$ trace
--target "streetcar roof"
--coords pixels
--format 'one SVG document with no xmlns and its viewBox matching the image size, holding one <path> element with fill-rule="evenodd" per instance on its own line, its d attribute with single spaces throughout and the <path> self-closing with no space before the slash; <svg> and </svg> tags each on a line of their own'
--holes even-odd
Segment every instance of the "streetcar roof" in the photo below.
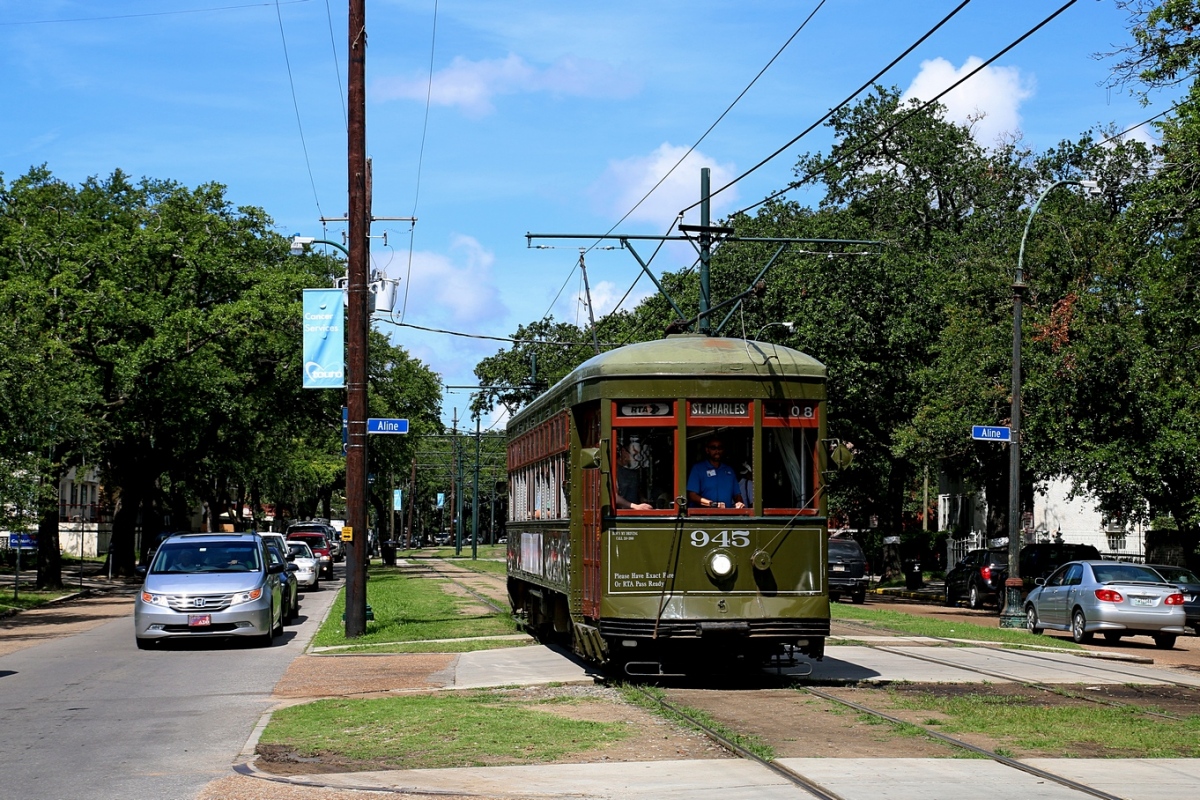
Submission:
<svg viewBox="0 0 1200 800">
<path fill-rule="evenodd" d="M 548 402 L 556 403 L 565 389 L 601 380 L 622 379 L 697 379 L 723 377 L 734 379 L 774 381 L 799 378 L 823 382 L 826 377 L 826 366 L 803 352 L 779 345 L 749 340 L 690 334 L 674 334 L 661 339 L 628 345 L 596 355 L 576 368 L 513 418 L 518 419 Z"/>
<path fill-rule="evenodd" d="M 597 355 L 580 365 L 563 380 L 567 383 L 602 378 L 629 377 L 672 377 L 723 374 L 739 376 L 824 378 L 827 370 L 822 363 L 804 353 L 784 346 L 735 338 L 726 338 L 692 334 L 675 334 L 665 338 L 628 345 Z"/>
</svg>

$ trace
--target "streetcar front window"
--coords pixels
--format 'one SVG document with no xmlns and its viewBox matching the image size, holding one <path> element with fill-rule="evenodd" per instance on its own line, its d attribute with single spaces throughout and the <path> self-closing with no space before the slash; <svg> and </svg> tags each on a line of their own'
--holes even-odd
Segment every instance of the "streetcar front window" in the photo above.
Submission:
<svg viewBox="0 0 1200 800">
<path fill-rule="evenodd" d="M 612 503 L 617 511 L 635 513 L 648 511 L 674 509 L 675 428 L 636 427 L 638 428 L 614 428 L 614 445 Z"/>
<path fill-rule="evenodd" d="M 753 403 L 748 400 L 690 400 L 687 408 L 688 468 L 685 485 L 689 513 L 727 513 L 748 514 L 753 507 L 755 495 L 753 477 Z"/>
</svg>

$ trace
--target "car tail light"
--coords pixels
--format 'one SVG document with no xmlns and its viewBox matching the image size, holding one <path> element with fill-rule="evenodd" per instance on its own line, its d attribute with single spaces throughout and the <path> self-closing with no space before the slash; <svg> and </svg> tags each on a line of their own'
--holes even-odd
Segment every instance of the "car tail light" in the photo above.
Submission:
<svg viewBox="0 0 1200 800">
<path fill-rule="evenodd" d="M 1118 603 L 1123 602 L 1123 596 L 1118 592 L 1111 589 L 1096 589 L 1095 594 L 1096 598 L 1101 601 Z"/>
<path fill-rule="evenodd" d="M 981 568 L 981 576 L 984 581 L 990 581 L 992 577 L 992 571 L 990 566 L 985 566 Z"/>
<path fill-rule="evenodd" d="M 1172 606 L 1184 604 L 1184 596 L 1180 593 L 1175 593 L 1166 597 L 1164 601 L 1164 605 Z"/>
</svg>

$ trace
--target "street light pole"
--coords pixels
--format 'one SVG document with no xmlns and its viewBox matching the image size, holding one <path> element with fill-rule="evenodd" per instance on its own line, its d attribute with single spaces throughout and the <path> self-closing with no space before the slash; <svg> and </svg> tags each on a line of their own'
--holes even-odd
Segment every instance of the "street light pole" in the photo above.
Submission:
<svg viewBox="0 0 1200 800">
<path fill-rule="evenodd" d="M 1019 558 L 1021 545 L 1020 503 L 1021 398 L 1022 301 L 1026 286 L 1023 273 L 1023 260 L 1027 238 L 1035 215 L 1045 197 L 1056 188 L 1066 185 L 1082 186 L 1090 192 L 1098 191 L 1098 182 L 1087 180 L 1059 180 L 1052 184 L 1039 195 L 1029 213 L 1020 244 L 1018 260 L 1013 282 L 1013 334 L 1011 380 L 1011 437 L 1009 456 L 1008 556 L 1009 566 L 1005 589 L 1005 604 L 1000 617 L 999 626 L 1003 628 L 1018 628 L 1024 626 L 1024 613 L 1022 607 L 1022 593 L 1024 582 L 1020 572 Z"/>
</svg>

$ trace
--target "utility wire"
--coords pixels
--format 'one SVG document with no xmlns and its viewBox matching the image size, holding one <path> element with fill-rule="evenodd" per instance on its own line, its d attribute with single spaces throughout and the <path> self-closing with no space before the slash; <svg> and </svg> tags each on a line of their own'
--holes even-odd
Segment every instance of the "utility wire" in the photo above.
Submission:
<svg viewBox="0 0 1200 800">
<path fill-rule="evenodd" d="M 297 124 L 299 130 L 303 152 L 316 206 L 320 216 L 325 216 L 321 208 L 304 135 L 289 57 L 279 0 L 276 0 L 275 5 L 289 82 Z"/>
<path fill-rule="evenodd" d="M 639 200 L 607 231 L 605 235 L 610 233 L 627 218 L 659 188 L 662 184 L 705 139 L 735 106 L 748 92 L 791 43 L 823 6 L 827 0 L 821 0 L 816 6 L 766 64 L 718 117 L 678 160 L 643 197 Z"/>
<path fill-rule="evenodd" d="M 559 346 L 573 346 L 588 347 L 589 343 L 585 341 L 559 341 L 540 339 L 518 339 L 481 334 L 476 334 L 429 327 L 382 318 L 377 321 L 386 323 L 400 327 L 410 328 L 428 332 L 475 339 L 495 341 L 517 344 L 543 344 Z M 605 347 L 618 347 L 621 343 L 605 342 L 599 343 Z"/>
<path fill-rule="evenodd" d="M 426 102 L 422 130 L 415 184 L 413 211 L 411 215 L 414 221 L 410 226 L 410 230 L 407 271 L 404 296 L 401 313 L 401 321 L 405 318 L 411 281 L 413 253 L 415 244 L 415 220 L 417 216 L 417 212 L 423 163 L 423 157 L 426 140 L 431 103 L 432 81 L 436 47 L 436 34 L 438 10 L 438 4 L 435 0 L 434 5 Z"/>
<path fill-rule="evenodd" d="M 345 93 L 342 87 L 339 63 L 332 21 L 332 17 L 329 0 L 325 0 L 326 9 L 334 64 L 337 77 L 339 93 L 344 119 L 344 124 L 348 127 L 348 119 Z"/>
<path fill-rule="evenodd" d="M 920 106 L 901 116 L 893 123 L 852 149 L 844 152 L 819 169 L 809 173 L 780 190 L 757 202 L 735 212 L 734 215 L 742 214 L 775 199 L 824 173 L 829 169 L 865 147 L 878 141 L 915 116 L 923 112 L 951 91 L 959 86 L 1009 52 L 1075 4 L 1078 0 L 1069 1 L 1028 31 L 983 63 Z"/>
<path fill-rule="evenodd" d="M 267 7 L 272 6 L 271 2 L 206 8 L 114 15 L 89 17 L 0 22 L 0 26 L 38 25 L 98 21 L 108 21 L 125 19 L 192 14 L 252 8 Z M 309 2 L 311 0 L 284 0 L 283 4 L 289 5 Z"/>
<path fill-rule="evenodd" d="M 718 117 L 663 176 L 626 212 L 606 231 L 605 236 L 610 234 L 650 197 L 683 162 L 705 139 L 754 85 L 757 81 L 778 58 L 827 1 L 821 0 L 817 5 L 755 76 Z M 558 294 L 543 318 L 548 317 L 574 273 L 577 263 L 572 268 Z M 641 271 L 625 294 L 626 298 L 640 279 L 642 272 Z M 647 260 L 646 267 L 650 266 L 661 247 Z M 589 252 L 599 244 L 599 239 L 584 251 Z M 675 226 L 678 219 L 671 223 L 666 233 Z M 619 309 L 621 304 L 619 303 L 606 318 Z"/>
<path fill-rule="evenodd" d="M 894 59 L 819 119 L 778 149 L 749 169 L 714 191 L 710 192 L 710 198 L 722 192 L 739 181 L 747 177 L 784 152 L 798 141 L 821 125 L 840 109 L 844 107 L 863 91 L 872 85 L 910 54 L 969 4 L 972 0 L 964 0 L 959 5 Z M 684 208 L 683 213 L 695 207 L 699 202 Z"/>
</svg>

